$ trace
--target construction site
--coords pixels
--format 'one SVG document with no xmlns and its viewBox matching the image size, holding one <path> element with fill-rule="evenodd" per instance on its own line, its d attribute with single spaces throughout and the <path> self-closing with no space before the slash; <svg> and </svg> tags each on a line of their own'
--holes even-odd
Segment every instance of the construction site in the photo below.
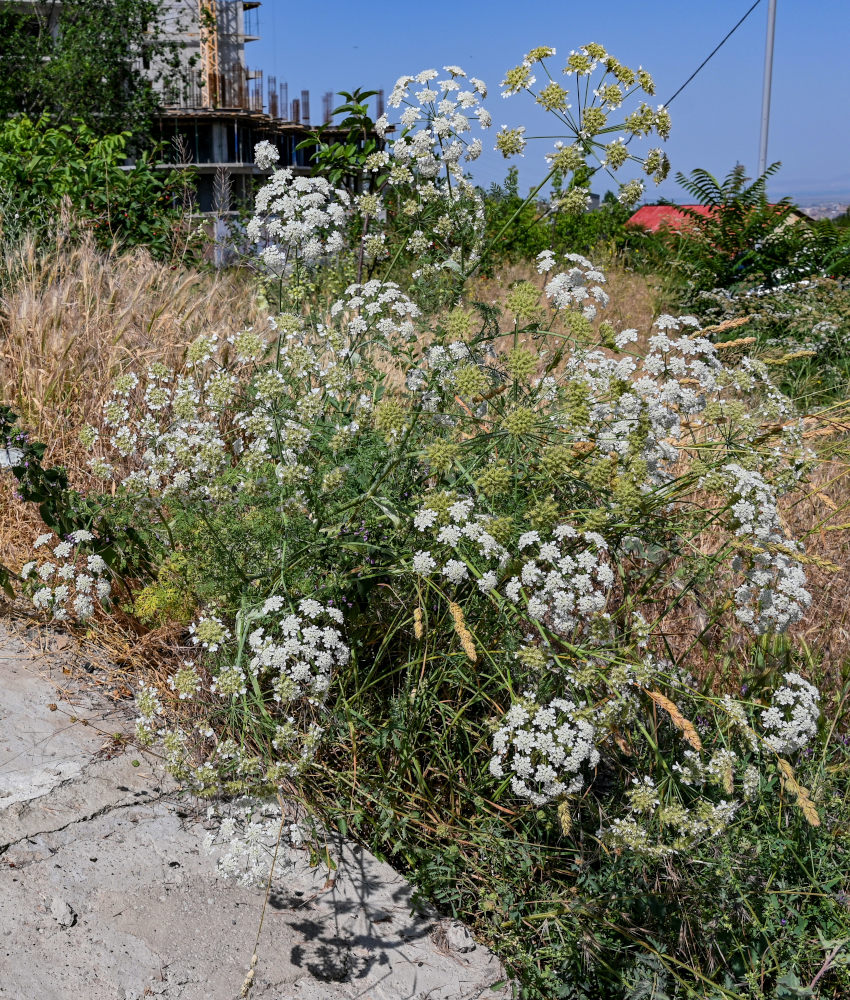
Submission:
<svg viewBox="0 0 850 1000">
<path fill-rule="evenodd" d="M 298 149 L 311 127 L 330 122 L 334 95 L 329 91 L 322 94 L 322 115 L 318 122 L 311 117 L 310 91 L 302 90 L 290 100 L 288 84 L 251 67 L 246 56 L 247 45 L 260 39 L 260 0 L 166 0 L 162 18 L 180 47 L 184 70 L 171 86 L 167 80 L 161 85 L 162 106 L 155 122 L 155 134 L 175 165 L 191 167 L 197 178 L 198 211 L 225 213 L 230 206 L 220 204 L 223 188 L 234 205 L 250 198 L 253 177 L 261 173 L 254 163 L 254 145 L 263 140 L 271 142 L 280 152 L 280 165 L 306 172 L 310 168 L 311 148 Z M 229 184 L 216 186 L 216 175 L 226 170 Z"/>
<path fill-rule="evenodd" d="M 297 149 L 313 127 L 330 122 L 334 95 L 328 90 L 321 95 L 321 116 L 313 117 L 309 90 L 289 91 L 289 84 L 250 65 L 247 55 L 249 43 L 260 40 L 260 0 L 161 0 L 160 23 L 179 56 L 178 69 L 154 64 L 144 66 L 162 100 L 153 122 L 154 136 L 161 144 L 163 160 L 173 167 L 193 169 L 197 190 L 196 211 L 221 214 L 250 199 L 253 178 L 263 173 L 254 165 L 254 146 L 263 139 L 272 143 L 280 152 L 280 165 L 307 172 L 310 166 L 311 148 Z M 62 0 L 15 0 L 17 5 L 31 8 L 53 34 L 57 31 Z M 383 111 L 383 94 L 378 98 L 378 115 Z"/>
</svg>

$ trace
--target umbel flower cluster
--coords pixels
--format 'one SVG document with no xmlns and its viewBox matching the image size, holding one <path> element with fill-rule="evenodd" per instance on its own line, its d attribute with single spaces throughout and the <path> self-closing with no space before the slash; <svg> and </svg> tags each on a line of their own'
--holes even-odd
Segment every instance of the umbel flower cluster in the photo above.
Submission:
<svg viewBox="0 0 850 1000">
<path fill-rule="evenodd" d="M 84 620 L 91 616 L 97 603 L 107 603 L 112 590 L 107 571 L 107 564 L 101 556 L 95 553 L 86 554 L 86 544 L 94 540 L 92 533 L 84 529 L 78 529 L 60 541 L 51 533 L 41 534 L 32 545 L 38 557 L 26 563 L 21 570 L 21 578 L 29 584 L 33 604 L 39 611 L 49 611 L 55 621 L 74 619 Z M 41 557 L 42 551 L 51 545 L 49 557 Z"/>
<path fill-rule="evenodd" d="M 550 62 L 557 54 L 551 46 L 539 46 L 527 53 L 520 64 L 507 71 L 502 82 L 504 99 L 525 91 L 575 137 L 569 145 L 558 139 L 554 151 L 545 155 L 552 170 L 567 178 L 582 169 L 594 173 L 601 169 L 613 178 L 618 170 L 631 160 L 658 185 L 669 173 L 669 160 L 660 147 L 651 148 L 644 158 L 638 156 L 628 148 L 633 139 L 656 135 L 663 140 L 669 137 L 671 125 L 669 113 L 663 105 L 652 106 L 641 100 L 635 109 L 618 121 L 620 108 L 637 95 L 655 96 L 655 84 L 650 74 L 641 67 L 635 70 L 623 64 L 600 44 L 592 43 L 569 53 L 562 71 L 553 76 Z M 527 143 L 524 126 L 512 129 L 503 126 L 495 144 L 505 157 L 522 155 Z M 585 211 L 589 200 L 589 188 L 582 184 L 573 184 L 560 198 L 562 207 L 575 212 Z M 643 181 L 632 180 L 620 185 L 620 200 L 628 205 L 637 202 L 644 190 Z"/>
<path fill-rule="evenodd" d="M 609 319 L 605 272 L 580 255 L 540 254 L 537 273 L 506 290 L 501 314 L 472 300 L 463 283 L 476 262 L 477 207 L 458 165 L 475 151 L 473 131 L 487 125 L 483 84 L 450 67 L 400 80 L 388 103 L 405 114 L 394 148 L 379 151 L 372 165 L 418 230 L 422 248 L 408 248 L 409 233 L 385 230 L 416 258 L 417 274 L 408 281 L 365 260 L 361 226 L 342 226 L 346 199 L 326 185 L 275 172 L 257 207 L 267 221 L 253 230 L 280 255 L 267 263 L 285 282 L 298 266 L 340 253 L 360 279 L 332 284 L 333 292 L 221 344 L 212 332 L 189 345 L 184 364 L 122 374 L 104 408 L 109 435 L 88 435 L 93 465 L 105 479 L 100 523 L 138 524 L 153 561 L 179 560 L 197 613 L 189 633 L 195 652 L 174 674 L 170 691 L 140 693 L 141 736 L 159 735 L 174 772 L 201 789 L 237 794 L 278 785 L 310 767 L 326 766 L 361 722 L 352 698 L 398 713 L 427 694 L 437 703 L 467 696 L 480 707 L 452 724 L 472 727 L 480 768 L 488 797 L 556 804 L 565 830 L 581 796 L 605 798 L 603 839 L 651 854 L 680 849 L 730 823 L 778 753 L 795 754 L 815 732 L 817 695 L 791 676 L 770 709 L 699 695 L 670 639 L 670 617 L 701 622 L 693 647 L 710 625 L 762 634 L 788 632 L 808 607 L 804 547 L 786 533 L 778 513 L 779 497 L 797 485 L 807 469 L 800 424 L 757 360 L 729 361 L 693 317 L 660 316 L 649 330 L 618 329 Z M 581 97 L 580 129 L 592 146 L 593 108 L 612 109 L 636 87 L 651 93 L 651 79 L 589 46 L 567 60 L 567 78 L 604 71 L 595 104 Z M 551 50 L 535 50 L 505 85 L 511 93 L 527 88 Z M 433 307 L 429 283 L 448 273 L 456 283 L 448 306 Z M 632 122 L 635 133 L 667 129 L 663 112 L 649 109 Z M 545 100 L 570 121 L 569 101 L 547 86 Z M 359 219 L 379 219 L 380 205 L 354 200 Z"/>
<path fill-rule="evenodd" d="M 490 771 L 498 780 L 511 773 L 511 788 L 514 793 L 538 806 L 579 792 L 585 784 L 585 774 L 599 763 L 600 755 L 596 747 L 596 734 L 593 725 L 579 715 L 576 704 L 561 698 L 554 698 L 548 705 L 538 706 L 532 701 L 515 703 L 506 714 L 502 725 L 493 736 L 494 755 L 490 763 Z"/>
<path fill-rule="evenodd" d="M 818 689 L 795 672 L 786 672 L 783 678 L 786 683 L 774 692 L 770 707 L 761 713 L 761 724 L 767 734 L 766 744 L 778 754 L 789 755 L 807 746 L 817 732 L 817 721 L 820 715 L 819 702 L 820 695 Z"/>
<path fill-rule="evenodd" d="M 274 273 L 283 274 L 289 264 L 298 261 L 308 266 L 314 265 L 323 258 L 336 255 L 345 248 L 343 231 L 351 198 L 345 189 L 332 187 L 325 178 L 296 176 L 290 168 L 274 169 L 270 181 L 258 192 L 255 207 L 256 215 L 248 223 L 246 231 L 251 241 L 261 245 L 262 262 Z M 261 169 L 272 167 L 279 159 L 279 153 L 268 141 L 256 146 L 255 159 Z"/>
</svg>

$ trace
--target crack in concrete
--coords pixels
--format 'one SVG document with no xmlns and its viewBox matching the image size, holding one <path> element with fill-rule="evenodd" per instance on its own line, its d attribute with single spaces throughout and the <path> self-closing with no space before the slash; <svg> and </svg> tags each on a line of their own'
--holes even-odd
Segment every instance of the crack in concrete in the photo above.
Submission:
<svg viewBox="0 0 850 1000">
<path fill-rule="evenodd" d="M 86 692 L 93 705 L 91 724 L 67 726 L 65 718 L 48 710 L 56 695 L 49 680 L 24 655 L 4 657 L 4 627 L 0 621 L 0 690 L 3 700 L 2 760 L 7 764 L 8 805 L 0 803 L 0 923 L 0 977 L 0 996 L 59 1000 L 81 995 L 91 1000 L 138 1000 L 150 994 L 165 1000 L 233 1000 L 245 979 L 245 959 L 254 952 L 264 888 L 248 888 L 222 876 L 214 857 L 202 849 L 203 809 L 181 800 L 180 790 L 146 754 L 144 768 L 133 768 L 133 750 L 106 757 L 97 754 L 100 705 L 96 693 Z M 328 846 L 337 864 L 333 881 L 324 868 L 310 868 L 306 854 L 287 847 L 279 859 L 265 920 L 252 1000 L 457 1000 L 485 995 L 505 999 L 510 993 L 492 985 L 506 978 L 496 958 L 470 939 L 449 953 L 432 939 L 436 912 L 414 914 L 412 886 L 367 851 L 329 833 Z M 77 917 L 73 923 L 62 922 L 69 912 Z"/>
<path fill-rule="evenodd" d="M 136 798 L 129 800 L 106 804 L 93 812 L 76 817 L 65 824 L 61 826 L 35 830 L 15 840 L 0 843 L 0 855 L 6 853 L 8 849 L 36 837 L 61 833 L 78 824 L 85 824 L 117 810 L 136 806 L 149 805 L 174 795 L 173 791 L 164 791 L 146 798 Z M 46 796 L 42 796 L 36 799 L 27 801 L 26 806 L 30 807 L 32 803 L 36 803 Z"/>
</svg>

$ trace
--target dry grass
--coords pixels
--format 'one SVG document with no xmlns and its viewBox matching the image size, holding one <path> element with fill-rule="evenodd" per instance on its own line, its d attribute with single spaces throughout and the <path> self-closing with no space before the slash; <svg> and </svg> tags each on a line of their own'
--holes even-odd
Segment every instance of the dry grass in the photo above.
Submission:
<svg viewBox="0 0 850 1000">
<path fill-rule="evenodd" d="M 654 319 L 658 314 L 656 284 L 651 278 L 626 269 L 614 258 L 608 262 L 601 262 L 607 278 L 606 289 L 610 296 L 610 305 L 599 318 L 609 320 L 617 329 L 634 327 L 642 333 L 648 332 Z M 520 281 L 528 281 L 543 289 L 547 276 L 539 274 L 529 261 L 505 266 L 491 278 L 479 278 L 471 281 L 468 299 L 483 301 L 503 308 L 503 313 L 500 327 L 506 334 L 514 329 L 511 317 L 504 311 L 504 301 L 512 285 Z M 553 314 L 549 309 L 547 319 Z M 564 332 L 555 327 L 556 332 Z"/>
<path fill-rule="evenodd" d="M 64 247 L 46 256 L 31 239 L 0 260 L 0 399 L 18 411 L 31 435 L 47 444 L 45 465 L 64 465 L 74 486 L 85 491 L 92 483 L 76 432 L 86 423 L 101 429 L 102 404 L 115 374 L 157 359 L 169 364 L 180 363 L 187 345 L 201 333 L 217 332 L 221 339 L 261 319 L 259 305 L 249 286 L 232 274 L 220 275 L 159 264 L 142 251 L 126 255 L 98 251 L 90 241 Z M 0 561 L 15 568 L 26 558 L 32 538 L 41 530 L 36 512 L 17 501 L 8 477 L 0 478 Z"/>
<path fill-rule="evenodd" d="M 790 630 L 794 645 L 816 665 L 818 686 L 829 696 L 841 691 L 850 669 L 850 464 L 850 402 L 832 408 L 826 415 L 807 418 L 804 436 L 808 445 L 817 448 L 820 458 L 801 487 L 779 499 L 780 518 L 788 534 L 805 544 L 804 560 L 812 604 L 799 625 Z M 736 620 L 730 605 L 718 619 L 711 584 L 691 595 L 664 618 L 663 629 L 667 647 L 677 661 L 701 680 L 710 682 L 718 693 L 737 689 L 753 664 L 749 655 L 750 635 Z M 693 542 L 706 557 L 720 548 L 726 536 L 709 529 Z M 715 506 L 714 498 L 697 494 L 689 499 L 697 506 Z M 678 593 L 671 591 L 664 596 L 674 600 Z M 781 666 L 783 657 L 779 654 L 774 665 Z M 790 662 L 781 669 L 794 669 Z"/>
</svg>

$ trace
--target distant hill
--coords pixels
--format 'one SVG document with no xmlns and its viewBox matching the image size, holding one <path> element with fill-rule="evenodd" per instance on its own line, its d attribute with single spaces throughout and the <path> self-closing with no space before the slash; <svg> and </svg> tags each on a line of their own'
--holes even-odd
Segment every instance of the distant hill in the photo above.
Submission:
<svg viewBox="0 0 850 1000">
<path fill-rule="evenodd" d="M 807 215 L 816 220 L 827 219 L 832 219 L 844 213 L 850 206 L 845 202 L 824 202 L 819 204 L 809 205 L 800 204 L 800 207 Z"/>
</svg>

